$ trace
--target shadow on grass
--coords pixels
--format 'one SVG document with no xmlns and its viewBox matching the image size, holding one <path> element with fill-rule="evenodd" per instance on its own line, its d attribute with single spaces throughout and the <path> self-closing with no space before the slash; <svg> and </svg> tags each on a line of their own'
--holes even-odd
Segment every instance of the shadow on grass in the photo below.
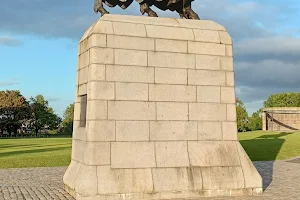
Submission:
<svg viewBox="0 0 300 200">
<path fill-rule="evenodd" d="M 0 153 L 0 157 L 11 156 L 23 154 L 40 153 L 45 152 L 49 152 L 61 150 L 70 149 L 70 147 L 59 147 L 55 148 L 47 148 L 39 149 L 23 150 L 18 151 L 4 152 Z"/>
<path fill-rule="evenodd" d="M 278 134 L 271 134 L 273 135 L 268 134 L 260 136 L 256 138 L 249 140 L 241 140 L 240 142 L 243 147 L 252 161 L 268 161 L 262 166 L 263 165 L 256 166 L 263 179 L 263 189 L 266 190 L 271 183 L 273 179 L 273 174 L 274 162 L 276 159 L 285 141 L 286 140 L 281 137 L 283 137 L 294 133 L 292 132 L 282 132 Z"/>
<path fill-rule="evenodd" d="M 1 145 L 0 148 L 1 149 L 14 148 L 18 148 L 20 147 L 25 148 L 29 148 L 44 147 L 57 146 L 66 145 L 70 145 L 71 147 L 71 143 L 59 143 L 55 144 L 47 144 L 43 145 L 39 144 L 34 144 L 14 145 L 9 144 L 5 145 Z"/>
</svg>

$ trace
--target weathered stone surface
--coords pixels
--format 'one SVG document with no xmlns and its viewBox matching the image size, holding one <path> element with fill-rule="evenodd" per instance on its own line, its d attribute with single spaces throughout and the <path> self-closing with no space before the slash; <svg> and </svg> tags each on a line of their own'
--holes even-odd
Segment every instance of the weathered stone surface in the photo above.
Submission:
<svg viewBox="0 0 300 200">
<path fill-rule="evenodd" d="M 84 141 L 78 140 L 73 139 L 72 142 L 72 146 L 74 149 L 72 152 L 72 156 L 71 154 L 72 160 L 74 160 L 78 162 L 82 163 L 84 154 L 85 147 L 86 143 Z"/>
<path fill-rule="evenodd" d="M 84 68 L 88 66 L 90 63 L 90 51 L 87 51 L 83 53 L 79 56 L 79 70 Z"/>
<path fill-rule="evenodd" d="M 164 39 L 156 39 L 155 42 L 156 51 L 173 52 L 183 53 L 187 53 L 187 41 L 170 40 Z"/>
<path fill-rule="evenodd" d="M 164 102 L 163 102 L 156 103 L 157 120 L 188 120 L 188 103 L 184 103 Z"/>
<path fill-rule="evenodd" d="M 92 32 L 91 30 L 86 32 L 87 33 L 86 36 L 88 36 L 90 34 L 95 33 L 112 34 L 114 33 L 113 27 L 113 23 L 108 21 L 98 20 L 94 25 L 92 28 Z M 81 40 L 83 40 L 85 36 L 86 35 L 84 35 Z"/>
<path fill-rule="evenodd" d="M 88 79 L 88 67 L 84 67 L 86 68 L 81 68 L 83 69 L 79 70 L 78 74 L 79 72 L 79 83 L 78 81 L 79 85 L 81 85 L 87 83 Z"/>
<path fill-rule="evenodd" d="M 178 69 L 160 68 L 156 68 L 155 71 L 155 83 L 173 84 L 187 84 L 187 70 L 185 69 Z"/>
<path fill-rule="evenodd" d="M 187 191 L 191 189 L 192 189 L 192 184 L 194 184 L 190 182 L 191 174 L 189 173 L 187 168 L 156 168 L 152 170 L 153 174 L 154 191 L 156 192 L 165 191 L 182 191 L 180 190 Z"/>
<path fill-rule="evenodd" d="M 221 97 L 221 88 L 217 86 L 197 86 L 197 102 L 211 102 L 220 103 Z"/>
<path fill-rule="evenodd" d="M 78 87 L 77 93 L 80 97 L 82 95 L 86 95 L 87 93 L 87 84 L 83 84 L 79 86 Z"/>
<path fill-rule="evenodd" d="M 208 167 L 206 168 L 201 168 L 202 172 L 203 182 L 203 189 L 210 189 L 214 190 L 223 189 L 240 189 L 244 187 L 244 182 L 243 175 L 241 167 Z"/>
<path fill-rule="evenodd" d="M 223 56 L 221 55 L 226 55 L 225 49 L 225 45 L 223 44 L 208 43 L 202 42 L 190 42 L 189 40 L 188 45 L 188 53 L 200 54 L 209 55 L 218 55 Z"/>
<path fill-rule="evenodd" d="M 89 166 L 81 164 L 80 169 L 77 175 L 77 177 L 75 183 L 75 191 L 82 195 L 87 196 L 92 196 L 97 194 L 97 167 L 95 166 Z"/>
<path fill-rule="evenodd" d="M 197 140 L 197 122 L 189 121 L 153 121 L 151 122 L 150 123 L 150 140 L 155 141 L 163 141 L 182 140 L 180 141 L 187 140 Z"/>
<path fill-rule="evenodd" d="M 133 36 L 146 37 L 146 30 L 144 25 L 143 24 L 129 23 L 118 22 L 114 22 L 113 25 L 114 34 L 116 35 L 120 35 Z"/>
<path fill-rule="evenodd" d="M 225 50 L 226 48 L 226 55 L 229 56 L 233 56 L 233 52 L 232 45 L 226 45 Z"/>
<path fill-rule="evenodd" d="M 207 85 L 212 86 L 225 86 L 226 82 L 225 72 L 221 71 L 202 70 L 188 70 L 188 84 L 191 85 L 198 85 L 203 86 Z"/>
<path fill-rule="evenodd" d="M 81 104 L 80 102 L 75 102 L 74 105 L 74 120 L 79 121 L 80 120 L 81 106 L 80 108 Z"/>
<path fill-rule="evenodd" d="M 87 122 L 87 141 L 115 141 L 115 122 L 113 121 L 109 121 L 105 120 L 97 121 L 93 120 Z"/>
<path fill-rule="evenodd" d="M 172 27 L 160 26 L 146 25 L 147 35 L 148 37 L 155 38 L 171 39 L 180 40 L 194 40 L 194 35 L 192 29 L 178 28 Z"/>
<path fill-rule="evenodd" d="M 99 194 L 111 194 L 124 193 L 145 192 L 151 192 L 153 188 L 153 185 L 151 169 L 112 169 L 108 166 L 101 166 L 97 168 L 98 184 L 98 190 Z"/>
<path fill-rule="evenodd" d="M 236 104 L 227 104 L 227 121 L 236 121 L 237 119 Z"/>
<path fill-rule="evenodd" d="M 193 29 L 193 30 L 195 37 L 195 41 L 205 42 L 220 43 L 220 39 L 218 31 L 209 30 L 205 30 Z"/>
<path fill-rule="evenodd" d="M 188 144 L 188 148 L 190 159 L 191 165 L 194 166 L 204 167 L 229 166 L 235 166 L 240 165 L 239 156 L 236 147 L 235 142 L 215 141 L 189 141 Z"/>
<path fill-rule="evenodd" d="M 231 45 L 232 44 L 232 40 L 229 34 L 227 33 L 229 32 L 223 31 L 219 31 L 220 41 L 222 44 L 230 44 Z"/>
<path fill-rule="evenodd" d="M 156 157 L 157 167 L 183 167 L 188 166 L 190 165 L 188 156 L 187 147 L 187 142 L 175 141 L 177 142 L 172 141 L 174 142 L 156 142 L 155 145 Z"/>
<path fill-rule="evenodd" d="M 195 67 L 195 55 L 189 54 L 178 53 L 160 52 L 148 52 L 148 66 L 158 67 L 171 68 L 183 68 L 194 69 Z"/>
<path fill-rule="evenodd" d="M 117 121 L 116 124 L 116 141 L 148 141 L 149 139 L 149 122 L 147 121 Z"/>
<path fill-rule="evenodd" d="M 235 81 L 234 77 L 234 73 L 232 72 L 226 72 L 226 85 L 229 86 L 234 86 Z"/>
<path fill-rule="evenodd" d="M 107 101 L 99 100 L 89 100 L 87 106 L 87 120 L 100 120 L 107 119 Z"/>
<path fill-rule="evenodd" d="M 223 56 L 221 57 L 220 58 L 220 62 L 221 70 L 229 71 L 233 71 L 233 58 L 231 57 L 225 56 L 227 57 Z"/>
<path fill-rule="evenodd" d="M 107 47 L 120 49 L 119 48 L 123 49 L 142 50 L 150 50 L 154 51 L 154 39 L 148 38 L 134 37 L 122 36 L 112 35 L 108 35 L 107 38 Z"/>
<path fill-rule="evenodd" d="M 111 143 L 111 168 L 125 169 L 128 168 L 147 168 L 156 167 L 154 144 L 153 142 L 113 142 L 115 143 Z"/>
<path fill-rule="evenodd" d="M 152 101 L 159 101 L 186 102 L 196 102 L 196 88 L 195 86 L 177 85 L 166 85 L 154 84 L 150 84 L 149 87 L 149 100 Z"/>
<path fill-rule="evenodd" d="M 90 52 L 89 55 L 90 59 L 89 64 L 113 64 L 114 60 L 114 56 L 113 49 L 105 48 L 92 48 L 88 51 Z"/>
<path fill-rule="evenodd" d="M 107 42 L 106 44 L 107 38 L 105 34 L 91 34 L 93 35 L 89 36 L 88 41 L 88 46 L 89 48 L 94 47 L 107 47 Z M 87 48 L 86 50 L 88 50 Z"/>
<path fill-rule="evenodd" d="M 147 101 L 148 99 L 148 84 L 136 83 L 116 83 L 116 100 L 134 100 Z"/>
<path fill-rule="evenodd" d="M 94 100 L 98 99 L 105 100 L 113 100 L 115 97 L 115 92 L 114 83 L 110 82 L 90 82 L 89 84 L 88 91 L 88 95 L 89 95 L 88 99 L 92 99 Z"/>
<path fill-rule="evenodd" d="M 87 165 L 95 165 L 99 166 L 104 165 L 109 165 L 110 163 L 110 142 L 89 142 L 87 143 L 86 144 L 86 148 L 85 150 L 83 159 L 83 163 Z"/>
<path fill-rule="evenodd" d="M 196 69 L 200 69 L 215 70 L 220 70 L 220 58 L 218 56 L 206 55 L 196 55 Z"/>
<path fill-rule="evenodd" d="M 235 101 L 235 88 L 233 87 L 221 87 L 221 102 L 224 103 L 235 103 L 236 99 Z"/>
<path fill-rule="evenodd" d="M 104 81 L 105 79 L 105 65 L 97 64 L 93 64 L 89 65 L 89 76 L 88 81 Z"/>
<path fill-rule="evenodd" d="M 76 176 L 75 176 L 79 171 L 80 167 L 80 163 L 76 162 L 77 161 L 72 160 L 63 177 L 63 180 L 64 184 L 68 185 L 68 187 L 69 187 L 73 190 L 75 190 L 75 184 Z"/>
<path fill-rule="evenodd" d="M 235 122 L 222 122 L 223 139 L 224 140 L 238 140 L 237 133 L 237 123 Z"/>
<path fill-rule="evenodd" d="M 127 66 L 111 65 L 107 65 L 106 68 L 106 80 L 108 81 L 127 82 L 147 83 L 154 83 L 154 68 L 148 67 L 133 67 Z"/>
<path fill-rule="evenodd" d="M 115 60 L 115 64 L 119 65 L 123 65 L 140 66 L 147 66 L 147 51 L 130 50 L 120 49 L 114 49 Z M 128 59 L 129 58 L 131 59 Z"/>
<path fill-rule="evenodd" d="M 108 104 L 108 119 L 115 120 L 155 120 L 156 118 L 156 112 L 155 103 L 151 102 L 125 101 L 109 101 Z"/>
<path fill-rule="evenodd" d="M 189 119 L 192 120 L 212 121 L 222 121 L 226 120 L 226 114 L 227 116 L 226 110 L 226 106 L 225 104 L 211 103 L 190 103 L 189 108 Z"/>
<path fill-rule="evenodd" d="M 215 122 L 203 121 L 199 121 L 198 124 L 198 140 L 204 140 L 202 141 L 209 140 L 222 140 L 222 126 L 221 122 Z"/>
</svg>

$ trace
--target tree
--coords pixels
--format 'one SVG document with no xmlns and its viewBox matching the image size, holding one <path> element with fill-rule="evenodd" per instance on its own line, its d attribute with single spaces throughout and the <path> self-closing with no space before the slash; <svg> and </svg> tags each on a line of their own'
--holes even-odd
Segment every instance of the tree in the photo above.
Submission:
<svg viewBox="0 0 300 200">
<path fill-rule="evenodd" d="M 290 92 L 288 93 L 274 94 L 270 95 L 268 99 L 264 102 L 264 107 L 300 107 L 300 93 Z"/>
<path fill-rule="evenodd" d="M 73 130 L 73 126 L 74 114 L 74 104 L 75 103 L 71 104 L 65 109 L 63 117 L 64 118 L 63 122 L 64 130 L 65 133 L 72 134 Z"/>
<path fill-rule="evenodd" d="M 29 108 L 28 103 L 23 95 L 21 95 L 20 91 L 16 90 L 8 90 L 4 91 L 0 91 L 0 130 L 2 134 L 5 129 L 9 134 L 10 137 L 12 133 L 12 132 L 17 133 L 17 131 L 29 116 Z"/>
<path fill-rule="evenodd" d="M 249 130 L 253 131 L 256 130 L 261 130 L 262 128 L 262 119 L 261 117 L 262 109 L 260 109 L 258 110 L 252 114 L 252 116 L 250 117 L 248 126 Z"/>
<path fill-rule="evenodd" d="M 236 103 L 237 119 L 237 127 L 239 132 L 243 132 L 247 131 L 248 127 L 249 119 L 248 114 L 245 107 L 243 103 L 240 99 L 236 98 Z"/>
<path fill-rule="evenodd" d="M 48 106 L 48 101 L 46 101 L 42 95 L 37 95 L 35 98 L 31 97 L 30 100 L 30 114 L 31 112 L 30 124 L 31 126 L 34 130 L 37 138 L 38 132 L 43 128 L 49 128 L 50 130 L 55 129 L 56 129 L 59 124 L 61 120 L 54 112 L 52 108 Z"/>
</svg>

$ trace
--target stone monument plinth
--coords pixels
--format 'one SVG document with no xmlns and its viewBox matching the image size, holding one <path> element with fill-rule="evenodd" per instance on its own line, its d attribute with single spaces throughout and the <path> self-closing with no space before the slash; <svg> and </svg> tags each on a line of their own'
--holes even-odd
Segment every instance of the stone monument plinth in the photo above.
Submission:
<svg viewBox="0 0 300 200">
<path fill-rule="evenodd" d="M 207 196 L 252 195 L 262 193 L 262 179 L 238 140 L 237 134 L 232 41 L 224 27 L 212 21 L 141 17 L 107 14 L 88 28 L 79 43 L 77 77 L 72 154 L 72 161 L 64 176 L 65 189 L 77 199 L 88 200 L 141 200 L 182 198 L 180 199 L 196 198 Z"/>
</svg>

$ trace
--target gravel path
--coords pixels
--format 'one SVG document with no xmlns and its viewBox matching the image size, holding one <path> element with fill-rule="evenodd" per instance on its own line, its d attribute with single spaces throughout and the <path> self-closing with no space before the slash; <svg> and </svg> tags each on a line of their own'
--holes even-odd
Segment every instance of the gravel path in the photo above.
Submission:
<svg viewBox="0 0 300 200">
<path fill-rule="evenodd" d="M 15 200 L 20 199 L 25 200 L 48 200 L 52 199 L 59 200 L 69 200 L 74 199 L 66 193 L 63 189 L 62 177 L 67 167 L 52 167 L 50 168 L 33 168 L 11 169 L 0 169 L 0 200 Z M 210 200 L 259 200 L 257 199 L 266 200 L 300 200 L 300 157 L 284 161 L 274 161 L 254 162 L 255 166 L 263 177 L 264 181 L 264 192 L 261 196 L 243 197 L 230 197 L 204 198 Z"/>
</svg>

